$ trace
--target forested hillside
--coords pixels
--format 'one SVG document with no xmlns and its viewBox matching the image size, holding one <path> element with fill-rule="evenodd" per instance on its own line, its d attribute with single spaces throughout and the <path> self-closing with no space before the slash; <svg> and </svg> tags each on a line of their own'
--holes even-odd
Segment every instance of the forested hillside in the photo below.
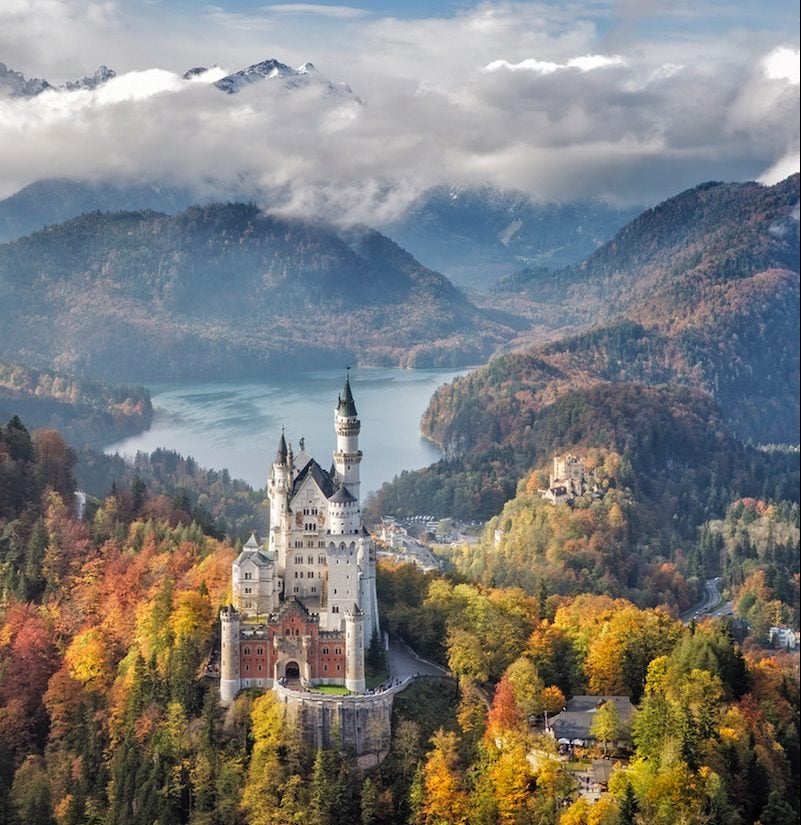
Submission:
<svg viewBox="0 0 801 825">
<path fill-rule="evenodd" d="M 143 387 L 111 385 L 46 370 L 36 370 L 16 364 L 0 363 L 0 420 L 7 420 L 16 415 L 26 421 L 31 428 L 55 428 L 74 446 L 90 445 L 96 447 L 104 443 L 146 430 L 152 421 L 153 411 L 149 393 Z"/>
<path fill-rule="evenodd" d="M 450 667 L 456 679 L 417 683 L 395 699 L 391 751 L 380 767 L 361 771 L 347 753 L 311 748 L 299 739 L 272 692 L 244 691 L 225 715 L 206 667 L 215 638 L 217 610 L 227 601 L 233 548 L 209 536 L 173 501 L 133 488 L 112 490 L 88 521 L 77 521 L 72 507 L 74 457 L 54 431 L 29 432 L 17 418 L 0 428 L 0 820 L 11 825 L 264 825 L 356 823 L 363 825 L 584 825 L 775 824 L 796 821 L 799 784 L 799 693 L 792 663 L 781 653 L 740 648 L 726 622 L 707 620 L 684 627 L 661 606 L 642 610 L 626 600 L 588 594 L 564 597 L 543 586 L 532 596 L 518 588 L 450 581 L 408 566 L 379 568 L 378 591 L 384 628 Z M 592 725 L 597 744 L 575 750 L 572 764 L 558 757 L 556 741 L 541 732 L 542 715 L 558 713 L 570 697 L 584 693 L 629 695 L 639 708 L 626 724 L 607 706 Z M 776 548 L 797 538 L 797 511 L 777 511 L 745 500 L 707 530 L 727 547 L 746 530 L 769 579 Z M 612 754 L 609 793 L 592 806 L 579 794 L 578 761 Z M 619 473 L 613 455 L 597 455 L 610 490 Z M 737 607 L 756 616 L 758 600 L 745 587 Z"/>
<path fill-rule="evenodd" d="M 270 371 L 349 362 L 426 366 L 477 363 L 512 335 L 509 328 L 485 319 L 446 278 L 422 267 L 412 257 L 377 232 L 359 227 L 339 231 L 320 223 L 263 216 L 254 205 L 232 204 L 192 208 L 174 217 L 144 212 L 85 215 L 0 247 L 0 356 L 42 366 L 56 364 L 65 369 L 116 381 L 175 377 L 257 375 Z"/>
<path fill-rule="evenodd" d="M 577 267 L 556 272 L 519 273 L 502 287 L 508 300 L 517 295 L 546 308 L 547 325 L 553 326 L 564 310 L 563 323 L 575 326 L 596 323 L 594 331 L 557 342 L 541 352 L 547 362 L 566 371 L 569 383 L 592 380 L 680 383 L 700 387 L 714 396 L 728 423 L 741 438 L 763 443 L 778 441 L 798 443 L 799 392 L 799 175 L 795 175 L 772 187 L 755 184 L 706 184 L 687 191 L 642 214 Z M 433 431 L 435 438 L 448 435 Z"/>
<path fill-rule="evenodd" d="M 690 189 L 642 213 L 578 265 L 551 273 L 525 269 L 498 286 L 500 292 L 527 293 L 532 299 L 582 306 L 588 320 L 596 322 L 612 319 L 621 314 L 666 328 L 683 325 L 681 319 L 706 300 L 714 301 L 716 287 L 775 269 L 799 272 L 799 177 L 798 173 L 771 187 L 755 183 L 706 183 Z M 664 309 L 680 308 L 679 319 Z"/>
<path fill-rule="evenodd" d="M 698 519 L 697 508 L 684 502 L 710 497 L 709 477 L 728 489 L 725 495 L 716 494 L 706 518 L 723 515 L 719 508 L 741 495 L 771 498 L 797 497 L 788 486 L 788 455 L 752 456 L 752 475 L 729 471 L 744 454 L 732 436 L 744 442 L 798 444 L 801 405 L 799 333 L 798 214 L 799 175 L 770 188 L 756 184 L 702 185 L 643 214 L 579 267 L 557 273 L 538 273 L 525 288 L 558 315 L 560 307 L 585 315 L 585 320 L 619 316 L 584 332 L 495 357 L 489 364 L 437 390 L 422 420 L 422 432 L 444 447 L 448 459 L 425 470 L 404 475 L 378 493 L 372 512 L 429 512 L 466 518 L 496 515 L 526 471 L 539 467 L 554 453 L 575 447 L 605 447 L 618 453 L 667 489 L 684 477 L 684 467 L 696 465 L 708 478 L 683 486 L 678 519 Z M 516 278 L 506 286 L 519 294 L 526 278 Z"/>
</svg>

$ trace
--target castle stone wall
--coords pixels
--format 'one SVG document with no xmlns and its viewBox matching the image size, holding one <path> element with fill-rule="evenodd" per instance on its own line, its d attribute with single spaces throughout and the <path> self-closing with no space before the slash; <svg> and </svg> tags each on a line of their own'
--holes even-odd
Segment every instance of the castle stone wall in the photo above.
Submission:
<svg viewBox="0 0 801 825">
<path fill-rule="evenodd" d="M 299 692 L 278 686 L 274 688 L 280 702 L 286 705 L 288 716 L 299 729 L 304 740 L 314 747 L 342 749 L 352 749 L 362 764 L 379 763 L 389 751 L 391 734 L 391 712 L 395 693 L 406 687 L 404 683 L 394 688 L 375 695 L 334 696 Z"/>
</svg>

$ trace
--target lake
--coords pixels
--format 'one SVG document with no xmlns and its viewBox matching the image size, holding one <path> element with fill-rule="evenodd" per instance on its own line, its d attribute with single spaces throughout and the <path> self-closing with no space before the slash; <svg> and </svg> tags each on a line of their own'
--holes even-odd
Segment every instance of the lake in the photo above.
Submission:
<svg viewBox="0 0 801 825">
<path fill-rule="evenodd" d="M 261 381 L 163 383 L 149 385 L 156 413 L 150 430 L 107 446 L 104 452 L 127 455 L 167 448 L 192 457 L 203 467 L 220 470 L 226 467 L 234 478 L 242 478 L 254 487 L 263 487 L 277 448 L 282 426 L 296 453 L 300 436 L 305 438 L 305 450 L 326 469 L 330 467 L 335 441 L 333 425 L 334 408 L 345 381 L 342 369 L 280 375 Z M 424 467 L 442 456 L 438 448 L 420 435 L 419 422 L 431 396 L 438 386 L 467 371 L 387 368 L 355 368 L 351 370 L 351 387 L 361 423 L 360 447 L 364 455 L 361 467 L 362 497 L 402 471 Z"/>
</svg>

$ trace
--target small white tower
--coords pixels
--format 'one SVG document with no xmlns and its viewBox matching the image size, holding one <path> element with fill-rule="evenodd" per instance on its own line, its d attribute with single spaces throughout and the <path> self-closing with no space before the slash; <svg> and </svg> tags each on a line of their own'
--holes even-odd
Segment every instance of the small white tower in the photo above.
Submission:
<svg viewBox="0 0 801 825">
<path fill-rule="evenodd" d="M 225 706 L 231 703 L 240 689 L 239 660 L 240 616 L 231 606 L 222 609 L 220 616 L 221 620 L 221 652 L 220 675 L 220 703 Z"/>
<path fill-rule="evenodd" d="M 288 510 L 288 496 L 291 485 L 291 469 L 286 440 L 282 429 L 277 452 L 271 470 L 267 486 L 267 493 L 270 503 L 270 518 L 269 549 L 278 558 L 283 560 L 282 552 L 284 548 L 281 539 L 285 534 L 284 524 Z"/>
<path fill-rule="evenodd" d="M 358 447 L 358 438 L 360 431 L 360 423 L 349 383 L 349 375 L 346 374 L 344 389 L 338 399 L 338 403 L 335 409 L 335 427 L 337 446 L 333 456 L 337 478 L 348 490 L 358 503 L 360 496 L 360 466 L 362 454 Z"/>
<path fill-rule="evenodd" d="M 345 645 L 345 686 L 348 690 L 363 693 L 366 687 L 365 676 L 364 653 L 365 649 L 364 640 L 364 615 L 357 605 L 345 611 L 345 630 L 346 634 Z"/>
</svg>

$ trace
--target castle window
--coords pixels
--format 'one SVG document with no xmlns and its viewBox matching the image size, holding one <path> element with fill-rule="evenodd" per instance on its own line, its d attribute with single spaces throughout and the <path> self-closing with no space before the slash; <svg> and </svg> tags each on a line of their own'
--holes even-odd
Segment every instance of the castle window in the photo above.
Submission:
<svg viewBox="0 0 801 825">
<path fill-rule="evenodd" d="M 264 652 L 262 647 L 260 647 L 256 649 L 256 654 L 258 655 L 262 655 L 263 653 Z"/>
<path fill-rule="evenodd" d="M 249 665 L 247 664 L 245 664 L 244 669 L 245 671 L 249 671 Z"/>
<path fill-rule="evenodd" d="M 296 584 L 296 586 L 294 586 L 293 591 L 294 593 L 298 593 L 299 592 L 299 588 Z"/>
<path fill-rule="evenodd" d="M 291 629 L 289 628 L 288 627 L 285 631 L 285 636 L 287 636 L 291 635 Z"/>
<path fill-rule="evenodd" d="M 337 671 L 341 671 L 341 665 L 337 664 Z"/>
<path fill-rule="evenodd" d="M 323 670 L 326 671 L 328 671 L 328 665 L 326 664 L 323 665 Z"/>
<path fill-rule="evenodd" d="M 245 594 L 250 594 L 252 591 L 253 590 L 249 587 L 245 587 L 244 590 Z"/>
<path fill-rule="evenodd" d="M 329 648 L 327 647 L 323 647 L 322 649 L 322 653 L 326 656 L 329 652 Z"/>
<path fill-rule="evenodd" d="M 333 605 L 331 611 L 333 613 L 339 613 L 339 606 L 337 605 Z"/>
<path fill-rule="evenodd" d="M 295 628 L 295 634 L 296 636 L 300 635 L 299 633 L 299 629 L 297 628 Z"/>
<path fill-rule="evenodd" d="M 338 594 L 337 593 L 337 589 L 335 587 L 333 591 L 334 595 Z"/>
<path fill-rule="evenodd" d="M 324 555 L 319 555 L 318 558 L 318 564 L 325 564 L 326 560 L 326 559 Z M 320 543 L 321 545 L 322 547 L 322 543 Z"/>
<path fill-rule="evenodd" d="M 294 578 L 297 579 L 298 577 L 298 571 L 295 571 L 294 574 Z"/>
<path fill-rule="evenodd" d="M 252 578 L 252 572 L 245 572 L 244 575 L 244 579 L 247 580 L 251 580 Z"/>
<path fill-rule="evenodd" d="M 342 651 L 341 652 L 341 648 L 336 648 L 335 652 L 337 656 L 338 655 L 341 655 Z"/>
<path fill-rule="evenodd" d="M 314 564 L 314 558 L 312 555 L 308 555 L 310 556 L 307 556 L 307 563 L 310 564 Z"/>
<path fill-rule="evenodd" d="M 246 655 L 250 655 L 251 650 L 250 649 L 249 647 L 245 647 L 243 650 L 243 654 Z"/>
<path fill-rule="evenodd" d="M 317 589 L 315 585 L 311 586 L 311 591 L 312 593 L 316 593 L 317 591 Z"/>
<path fill-rule="evenodd" d="M 294 559 L 295 564 L 302 564 L 303 557 L 300 555 L 296 555 Z"/>
<path fill-rule="evenodd" d="M 258 671 L 262 671 L 262 666 L 260 663 L 258 666 Z"/>
</svg>

